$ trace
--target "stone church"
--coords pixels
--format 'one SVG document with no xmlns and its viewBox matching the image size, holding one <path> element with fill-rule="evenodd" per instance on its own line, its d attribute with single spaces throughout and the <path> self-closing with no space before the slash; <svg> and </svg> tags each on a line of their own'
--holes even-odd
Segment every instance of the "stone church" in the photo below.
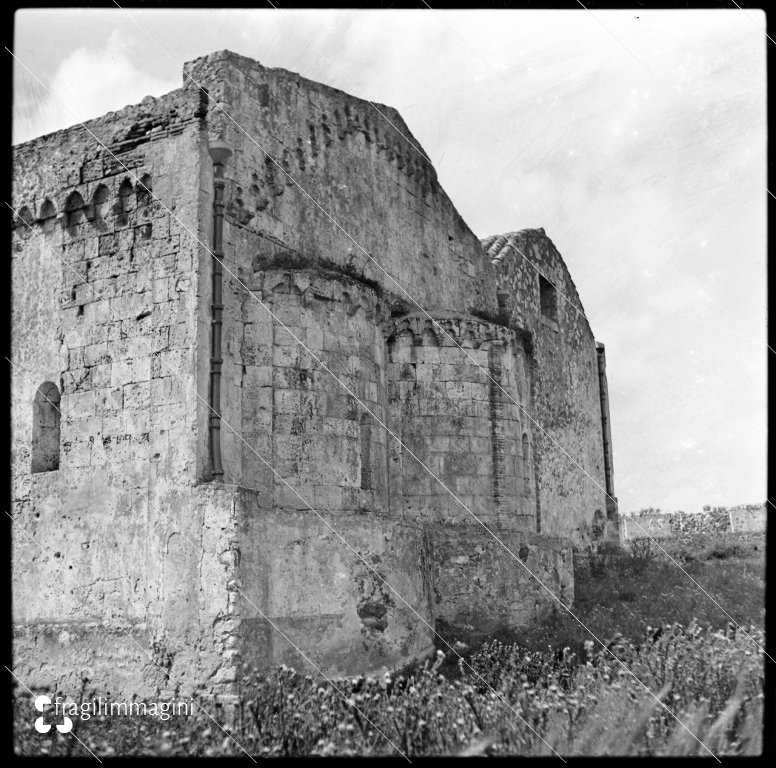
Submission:
<svg viewBox="0 0 776 768">
<path fill-rule="evenodd" d="M 183 88 L 14 147 L 12 271 L 12 472 L 14 671 L 28 686 L 76 692 L 84 675 L 100 691 L 150 696 L 161 692 L 238 694 L 243 671 L 280 664 L 305 667 L 300 651 L 328 674 L 368 672 L 399 665 L 433 650 L 436 631 L 447 640 L 533 624 L 573 597 L 573 554 L 618 538 L 603 344 L 597 345 L 564 260 L 541 228 L 478 239 L 460 216 L 398 112 L 223 50 L 185 65 Z"/>
</svg>

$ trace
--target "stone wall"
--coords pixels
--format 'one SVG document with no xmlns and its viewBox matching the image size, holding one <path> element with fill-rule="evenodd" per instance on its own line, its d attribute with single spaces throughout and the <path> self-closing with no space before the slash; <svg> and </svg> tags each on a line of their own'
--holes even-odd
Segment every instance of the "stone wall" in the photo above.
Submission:
<svg viewBox="0 0 776 768">
<path fill-rule="evenodd" d="M 459 312 L 496 304 L 494 272 L 479 243 L 437 181 L 435 168 L 423 157 L 422 148 L 395 109 L 371 103 L 281 69 L 269 69 L 252 60 L 224 50 L 185 65 L 192 79 L 187 86 L 204 85 L 235 121 L 230 120 L 211 103 L 208 121 L 211 137 L 221 137 L 236 149 L 228 170 L 229 223 L 225 237 L 232 242 L 235 267 L 251 275 L 255 265 L 283 254 L 338 266 L 409 302 L 399 285 L 422 306 Z"/>
<path fill-rule="evenodd" d="M 16 672 L 30 686 L 48 686 L 66 678 L 73 691 L 83 671 L 115 692 L 131 681 L 131 691 L 147 695 L 169 685 L 163 671 L 174 663 L 177 675 L 207 688 L 224 659 L 214 620 L 226 608 L 228 568 L 217 562 L 230 526 L 231 505 L 210 489 L 194 487 L 196 394 L 192 390 L 197 344 L 194 308 L 199 290 L 197 265 L 200 210 L 200 157 L 204 143 L 202 99 L 191 91 L 177 91 L 14 149 L 13 204 L 20 210 L 12 242 L 12 489 L 14 525 L 13 581 Z M 39 411 L 59 422 L 55 462 L 38 472 L 33 451 Z M 50 398 L 58 396 L 62 417 L 36 393 L 46 381 Z M 152 199 L 149 190 L 166 203 L 170 210 Z"/>
<path fill-rule="evenodd" d="M 418 658 L 434 650 L 434 616 L 430 601 L 427 568 L 428 544 L 421 525 L 372 516 L 366 512 L 336 516 L 327 512 L 319 518 L 309 510 L 296 512 L 267 510 L 259 493 L 241 492 L 242 528 L 239 576 L 242 592 L 239 603 L 241 656 L 246 670 L 283 662 L 298 668 L 307 666 L 298 649 L 320 667 L 333 673 L 374 672 Z"/>
<path fill-rule="evenodd" d="M 405 447 L 392 440 L 389 446 L 392 487 L 399 489 L 406 516 L 438 522 L 470 522 L 473 514 L 488 524 L 532 531 L 536 528 L 536 512 L 533 500 L 533 464 L 529 451 L 522 461 L 522 437 L 531 433 L 518 406 L 503 395 L 496 382 L 514 395 L 518 403 L 523 403 L 522 397 L 530 393 L 522 345 L 512 331 L 474 317 L 438 317 L 448 335 L 439 334 L 429 320 L 419 314 L 394 318 L 386 331 L 388 338 L 388 368 L 390 421 Z M 462 345 L 492 379 L 472 363 L 461 361 L 462 354 L 453 340 Z M 420 462 L 431 470 L 433 477 Z"/>
<path fill-rule="evenodd" d="M 429 527 L 432 544 L 432 598 L 438 629 L 447 638 L 485 638 L 505 629 L 527 627 L 546 620 L 553 611 L 560 609 L 559 601 L 569 606 L 574 598 L 573 551 L 569 541 L 496 526 L 491 529 L 496 537 L 486 536 L 476 525 L 469 523 L 452 527 L 438 524 Z"/>
<path fill-rule="evenodd" d="M 113 691 L 151 695 L 178 680 L 209 692 L 236 693 L 243 670 L 284 662 L 298 664 L 300 651 L 331 674 L 370 671 L 420 657 L 432 649 L 434 628 L 454 635 L 476 625 L 483 632 L 540 621 L 556 602 L 573 600 L 572 548 L 593 547 L 607 536 L 606 472 L 599 354 L 587 320 L 559 295 L 582 307 L 562 259 L 542 230 L 513 233 L 509 254 L 498 237 L 481 245 L 439 185 L 433 168 L 377 111 L 415 142 L 397 112 L 223 51 L 187 65 L 187 70 L 252 136 L 246 136 L 193 85 L 87 124 L 139 178 L 135 180 L 87 131 L 75 127 L 17 148 L 14 202 L 22 209 L 14 231 L 13 442 L 15 651 L 20 671 L 42 686 L 64 676 L 71 687 L 85 669 Z M 214 298 L 215 174 L 211 152 L 217 142 L 231 146 L 224 173 L 222 308 Z M 219 425 L 223 475 L 213 471 L 209 422 Z M 40 391 L 61 397 L 61 437 L 40 396 Z M 212 419 L 213 381 L 220 381 L 221 418 Z M 216 313 L 223 312 L 220 354 L 213 345 Z M 30 221 L 53 248 L 45 249 L 23 224 Z M 35 535 L 41 551 L 24 539 L 23 529 Z"/>
<path fill-rule="evenodd" d="M 244 374 L 238 349 L 244 332 L 254 333 L 271 318 L 254 299 L 245 299 L 245 285 L 266 291 L 264 270 L 285 264 L 291 268 L 327 267 L 375 289 L 373 304 L 381 303 L 382 316 L 419 311 L 399 285 L 427 311 L 453 314 L 458 322 L 476 316 L 496 318 L 522 334 L 520 355 L 529 392 L 494 387 L 507 422 L 521 422 L 527 441 L 536 525 L 550 534 L 571 535 L 584 547 L 600 538 L 607 507 L 600 390 L 595 342 L 582 309 L 577 292 L 560 255 L 541 230 L 516 233 L 510 257 L 490 248 L 485 252 L 438 184 L 432 166 L 375 111 L 379 108 L 412 141 L 416 143 L 395 110 L 366 102 L 282 70 L 273 70 L 226 51 L 187 64 L 187 70 L 251 135 L 250 139 L 211 104 L 209 123 L 210 135 L 225 138 L 236 148 L 227 170 L 226 248 L 234 273 L 226 278 L 233 300 L 225 309 L 225 334 L 234 353 L 226 352 L 224 367 L 225 386 L 236 394 L 226 400 L 235 407 Z M 539 269 L 555 285 L 555 317 L 542 313 Z M 446 364 L 467 368 L 475 365 L 474 354 L 451 348 Z M 476 382 L 460 381 L 460 389 L 495 385 L 477 368 Z M 507 460 L 497 459 L 496 473 L 507 471 L 518 455 L 510 443 Z M 225 451 L 240 451 L 239 438 L 224 433 Z M 440 344 L 454 346 L 437 325 L 428 328 Z M 236 425 L 242 417 L 227 407 L 225 420 Z M 471 436 L 482 441 L 488 437 L 483 416 L 481 430 Z M 301 317 L 294 317 L 293 331 L 306 333 Z M 283 330 L 276 330 L 281 344 L 295 345 Z M 524 515 L 525 504 L 511 505 L 511 514 Z M 491 397 L 481 398 L 482 407 L 489 410 Z M 509 477 L 501 485 L 515 485 Z"/>
<path fill-rule="evenodd" d="M 307 501 L 340 526 L 340 515 L 361 511 L 376 517 L 375 541 L 386 519 L 465 525 L 472 542 L 490 538 L 463 506 L 487 524 L 513 531 L 536 531 L 545 506 L 549 534 L 567 535 L 586 547 L 595 536 L 595 524 L 605 508 L 605 495 L 569 478 L 569 464 L 562 456 L 549 470 L 537 470 L 535 423 L 558 408 L 552 392 L 566 388 L 564 425 L 580 422 L 569 450 L 585 449 L 584 467 L 603 483 L 600 395 L 595 341 L 584 319 L 566 316 L 549 331 L 541 321 L 538 282 L 510 284 L 512 315 L 500 312 L 498 276 L 510 268 L 493 262 L 439 186 L 432 166 L 378 114 L 378 108 L 414 143 L 399 114 L 281 70 L 273 70 L 224 51 L 188 65 L 186 70 L 252 135 L 250 139 L 211 104 L 208 121 L 211 138 L 225 139 L 235 150 L 226 167 L 225 256 L 231 272 L 225 280 L 224 422 L 243 429 L 221 429 L 227 479 L 262 492 L 264 516 L 281 507 L 305 513 Z M 570 280 L 559 256 L 544 237 L 531 255 L 564 284 Z M 253 542 L 246 541 L 243 554 L 258 570 L 261 557 Z M 334 374 L 375 416 L 368 415 L 330 374 Z M 289 544 L 275 525 L 273 542 L 281 550 Z M 293 336 L 272 322 L 270 312 L 290 327 Z M 254 453 L 254 449 L 277 468 L 274 475 Z M 329 372 L 293 339 L 303 342 Z M 432 312 L 433 322 L 411 300 Z M 288 480 L 306 501 L 283 484 Z M 539 418 L 534 399 L 541 398 Z"/>
<path fill-rule="evenodd" d="M 767 519 L 767 507 L 765 503 L 761 505 L 751 505 L 734 507 L 728 508 L 731 525 L 731 529 L 735 532 L 760 532 L 765 531 Z"/>
<path fill-rule="evenodd" d="M 502 310 L 510 319 L 511 326 L 526 330 L 530 339 L 531 392 L 532 409 L 524 416 L 533 434 L 538 502 L 539 530 L 551 535 L 569 535 L 583 548 L 607 538 L 604 523 L 607 516 L 607 480 L 605 474 L 600 385 L 595 341 L 574 284 L 560 255 L 542 229 L 523 231 L 486 239 L 483 244 L 499 270 L 498 282 Z M 616 516 L 608 515 L 610 528 L 617 528 Z M 549 292 L 549 300 L 544 306 L 541 297 Z"/>
<path fill-rule="evenodd" d="M 624 539 L 633 539 L 649 537 L 656 538 L 729 532 L 761 532 L 765 530 L 766 520 L 766 505 L 747 505 L 734 507 L 710 507 L 701 512 L 691 513 L 681 511 L 671 512 L 645 512 L 623 516 L 622 530 Z"/>
</svg>

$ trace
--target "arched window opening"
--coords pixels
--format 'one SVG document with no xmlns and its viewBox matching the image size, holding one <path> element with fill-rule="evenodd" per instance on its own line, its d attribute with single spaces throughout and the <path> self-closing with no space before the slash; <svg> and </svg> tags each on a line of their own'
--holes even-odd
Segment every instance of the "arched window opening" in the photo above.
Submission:
<svg viewBox="0 0 776 768">
<path fill-rule="evenodd" d="M 361 469 L 361 490 L 373 490 L 372 443 L 372 417 L 367 413 L 363 413 L 361 417 L 360 430 L 360 447 Z"/>
<path fill-rule="evenodd" d="M 527 434 L 524 433 L 522 437 L 522 463 L 523 485 L 523 492 L 524 496 L 529 497 L 531 494 L 531 472 L 530 447 Z"/>
<path fill-rule="evenodd" d="M 36 473 L 52 471 L 59 469 L 60 453 L 60 395 L 59 390 L 53 382 L 46 382 L 41 385 L 36 393 L 33 404 L 33 422 L 31 456 L 31 472 Z"/>
<path fill-rule="evenodd" d="M 79 192 L 75 191 L 68 196 L 64 210 L 66 214 L 66 225 L 68 228 L 86 221 L 85 205 L 84 201 Z"/>
</svg>

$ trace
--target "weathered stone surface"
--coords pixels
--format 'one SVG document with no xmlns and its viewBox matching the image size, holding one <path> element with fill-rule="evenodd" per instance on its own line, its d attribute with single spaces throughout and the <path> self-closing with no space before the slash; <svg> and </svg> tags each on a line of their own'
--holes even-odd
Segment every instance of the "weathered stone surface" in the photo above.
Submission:
<svg viewBox="0 0 776 768">
<path fill-rule="evenodd" d="M 573 597 L 572 552 L 617 536 L 604 367 L 566 266 L 542 229 L 477 240 L 438 183 L 434 169 L 400 134 L 413 138 L 395 109 L 379 106 L 398 132 L 367 101 L 224 51 L 185 65 L 194 81 L 172 93 L 15 148 L 13 271 L 13 443 L 15 666 L 39 688 L 73 684 L 86 670 L 94 683 L 115 693 L 150 695 L 159 690 L 237 694 L 243 670 L 283 662 L 301 665 L 299 650 L 327 672 L 370 671 L 421 656 L 432 649 L 435 628 L 444 633 L 526 626 Z M 41 392 L 59 392 L 62 417 L 39 419 Z M 209 248 L 223 254 L 222 280 Z M 248 139 L 212 100 L 248 131 Z"/>
<path fill-rule="evenodd" d="M 648 538 L 657 538 L 728 532 L 764 532 L 766 527 L 766 504 L 760 505 L 745 505 L 733 507 L 716 507 L 706 508 L 701 512 L 690 513 L 681 511 L 670 512 L 644 511 L 640 513 L 624 515 L 622 525 L 624 538 L 629 539 Z"/>
</svg>

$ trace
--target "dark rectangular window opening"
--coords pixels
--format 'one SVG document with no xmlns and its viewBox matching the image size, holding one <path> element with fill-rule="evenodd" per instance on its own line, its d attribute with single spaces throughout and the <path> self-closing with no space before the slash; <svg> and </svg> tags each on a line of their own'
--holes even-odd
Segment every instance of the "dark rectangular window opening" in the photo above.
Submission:
<svg viewBox="0 0 776 768">
<path fill-rule="evenodd" d="M 542 315 L 557 323 L 558 317 L 557 290 L 551 282 L 540 275 L 539 277 L 540 295 L 540 305 Z"/>
</svg>

